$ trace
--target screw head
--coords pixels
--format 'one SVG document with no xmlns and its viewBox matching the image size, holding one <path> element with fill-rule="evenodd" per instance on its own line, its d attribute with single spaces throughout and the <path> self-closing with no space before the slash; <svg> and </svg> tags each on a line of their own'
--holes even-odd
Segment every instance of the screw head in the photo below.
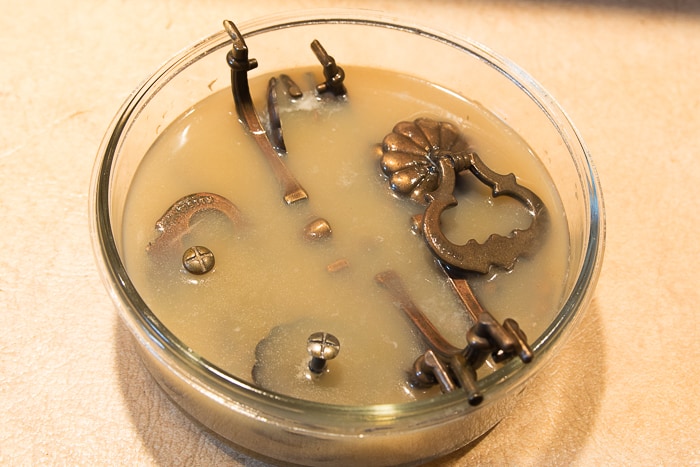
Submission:
<svg viewBox="0 0 700 467">
<path fill-rule="evenodd" d="M 307 343 L 307 349 L 312 358 L 309 364 L 309 369 L 315 373 L 320 373 L 325 367 L 327 361 L 335 358 L 338 354 L 340 350 L 340 342 L 334 335 L 324 332 L 316 332 L 309 337 Z"/>
<path fill-rule="evenodd" d="M 201 275 L 210 271 L 215 266 L 215 258 L 211 250 L 203 246 L 194 246 L 189 248 L 184 252 L 182 260 L 183 265 L 188 272 L 197 275 Z"/>
</svg>

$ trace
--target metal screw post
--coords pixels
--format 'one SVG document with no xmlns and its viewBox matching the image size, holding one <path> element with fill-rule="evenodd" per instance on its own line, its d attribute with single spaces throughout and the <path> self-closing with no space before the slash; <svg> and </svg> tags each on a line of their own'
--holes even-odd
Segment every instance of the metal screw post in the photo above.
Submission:
<svg viewBox="0 0 700 467">
<path fill-rule="evenodd" d="M 310 371 L 319 375 L 325 369 L 327 361 L 335 358 L 338 354 L 340 350 L 340 342 L 334 335 L 324 332 L 316 332 L 309 337 L 307 343 L 307 349 L 312 358 L 308 366 Z"/>
</svg>

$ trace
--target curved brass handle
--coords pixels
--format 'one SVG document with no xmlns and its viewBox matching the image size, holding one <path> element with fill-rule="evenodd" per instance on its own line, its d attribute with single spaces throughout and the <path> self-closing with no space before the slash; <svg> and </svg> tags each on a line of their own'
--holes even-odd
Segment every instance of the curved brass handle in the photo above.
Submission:
<svg viewBox="0 0 700 467">
<path fill-rule="evenodd" d="M 232 50 L 227 53 L 227 62 L 231 69 L 231 77 L 232 89 L 236 110 L 240 120 L 246 127 L 256 142 L 282 188 L 284 201 L 289 204 L 308 198 L 308 194 L 283 162 L 269 138 L 260 120 L 253 104 L 248 83 L 247 72 L 258 67 L 258 61 L 249 58 L 248 49 L 242 35 L 231 21 L 225 20 L 224 26 L 232 41 Z"/>
<path fill-rule="evenodd" d="M 438 152 L 434 154 L 439 172 L 439 183 L 437 189 L 425 195 L 428 204 L 423 216 L 422 227 L 423 236 L 433 253 L 445 266 L 458 272 L 471 271 L 487 274 L 491 266 L 499 266 L 508 269 L 512 268 L 517 258 L 528 251 L 542 234 L 546 226 L 548 213 L 542 201 L 534 192 L 518 184 L 513 174 L 504 175 L 496 173 L 486 166 L 476 154 L 471 152 L 452 153 Z M 457 205 L 457 201 L 453 194 L 456 174 L 464 170 L 469 170 L 483 183 L 491 187 L 494 197 L 504 195 L 509 196 L 521 202 L 528 210 L 533 218 L 530 226 L 526 230 L 514 229 L 508 237 L 493 233 L 482 245 L 473 239 L 462 245 L 453 244 L 442 232 L 440 218 L 443 211 Z"/>
<path fill-rule="evenodd" d="M 176 201 L 156 222 L 155 227 L 157 234 L 156 238 L 147 245 L 146 249 L 149 253 L 160 252 L 181 241 L 182 237 L 189 231 L 192 218 L 197 214 L 203 211 L 217 211 L 223 213 L 235 224 L 241 224 L 242 216 L 236 205 L 226 198 L 217 194 L 208 192 L 200 192 L 185 196 Z"/>
</svg>

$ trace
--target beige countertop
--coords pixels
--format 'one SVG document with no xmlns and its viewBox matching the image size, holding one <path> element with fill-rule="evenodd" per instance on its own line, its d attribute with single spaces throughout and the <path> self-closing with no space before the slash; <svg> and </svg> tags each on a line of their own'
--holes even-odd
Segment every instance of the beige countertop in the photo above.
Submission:
<svg viewBox="0 0 700 467">
<path fill-rule="evenodd" d="M 333 6 L 356 6 L 387 11 L 437 28 L 465 35 L 516 61 L 557 98 L 580 130 L 597 165 L 605 196 L 608 229 L 605 261 L 593 303 L 582 323 L 549 368 L 528 387 L 524 401 L 478 445 L 450 456 L 435 465 L 684 465 L 700 463 L 699 325 L 700 296 L 696 263 L 700 257 L 700 29 L 700 8 L 696 2 L 642 2 L 495 1 L 336 1 Z M 224 17 L 240 22 L 273 12 L 328 6 L 329 1 L 121 1 L 83 2 L 67 0 L 14 2 L 2 0 L 0 23 L 0 301 L 0 465 L 265 465 L 224 445 L 181 413 L 161 392 L 138 361 L 132 342 L 98 276 L 90 243 L 88 201 L 90 179 L 100 140 L 121 103 L 138 83 L 174 52 L 220 29 Z"/>
</svg>

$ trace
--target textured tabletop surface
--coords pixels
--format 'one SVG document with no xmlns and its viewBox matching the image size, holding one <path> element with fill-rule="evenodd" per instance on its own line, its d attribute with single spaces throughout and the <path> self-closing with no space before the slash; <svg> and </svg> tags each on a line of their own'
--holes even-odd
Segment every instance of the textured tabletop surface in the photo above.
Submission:
<svg viewBox="0 0 700 467">
<path fill-rule="evenodd" d="M 602 181 L 607 212 L 607 243 L 605 261 L 593 302 L 582 322 L 550 366 L 528 387 L 522 403 L 481 442 L 434 465 L 683 465 L 700 463 L 699 320 L 700 296 L 696 263 L 700 257 L 700 7 L 696 2 L 500 1 L 468 2 L 443 0 L 373 1 L 333 1 L 333 6 L 376 9 L 472 38 L 518 63 L 555 96 L 575 123 L 590 149 Z M 121 103 L 140 81 L 178 50 L 220 29 L 224 17 L 241 22 L 274 12 L 328 6 L 329 1 L 299 0 L 180 1 L 0 1 L 0 44 L 0 314 L 0 465 L 265 465 L 230 448 L 185 416 L 164 396 L 145 371 L 98 275 L 90 243 L 88 197 L 92 168 L 102 136 Z"/>
</svg>

